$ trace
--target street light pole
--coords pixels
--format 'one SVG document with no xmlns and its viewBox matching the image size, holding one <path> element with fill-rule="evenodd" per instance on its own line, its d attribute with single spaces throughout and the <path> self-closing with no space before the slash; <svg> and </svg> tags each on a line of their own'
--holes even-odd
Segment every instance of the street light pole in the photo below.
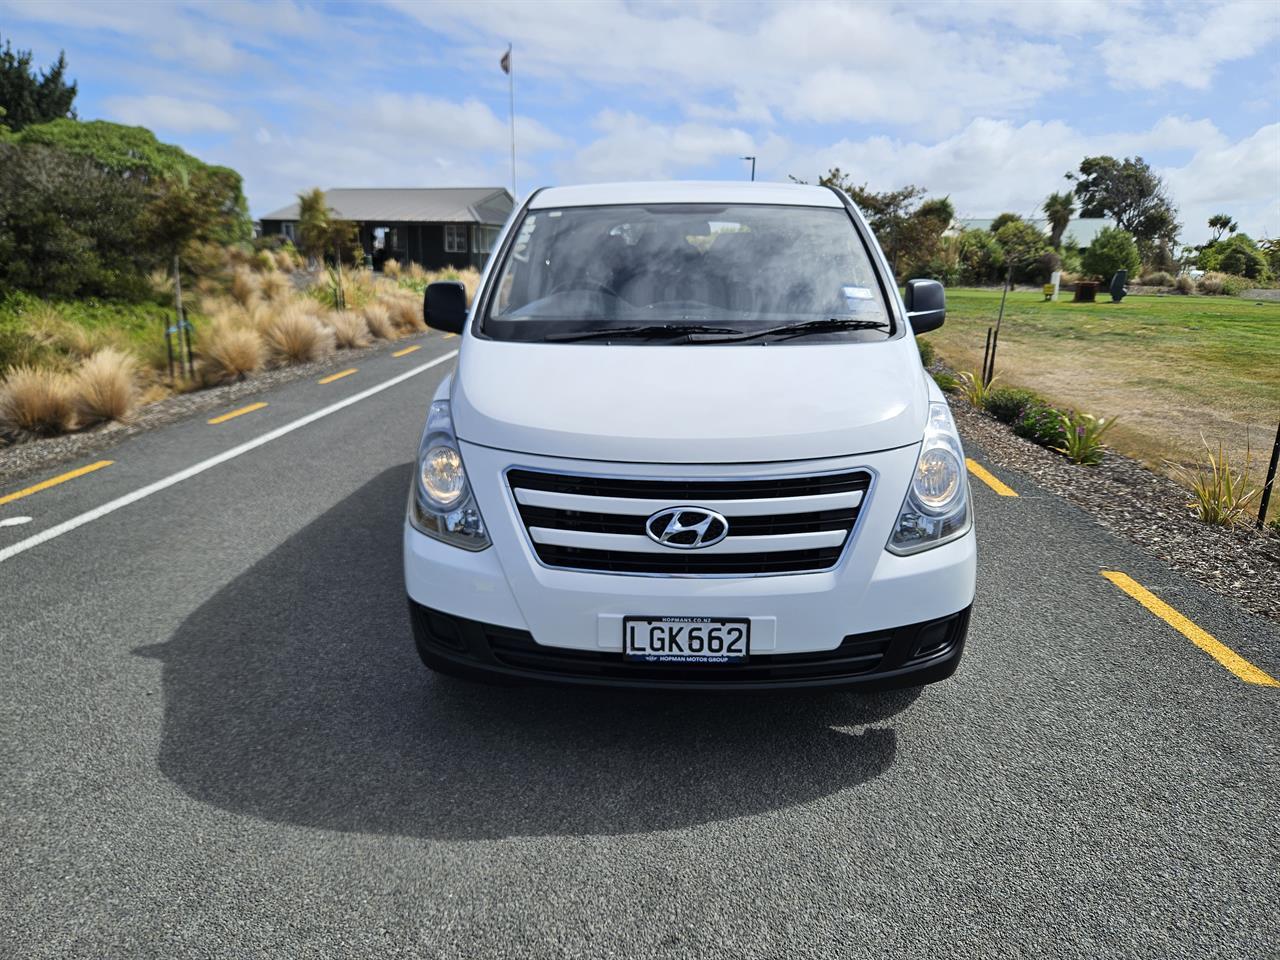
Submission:
<svg viewBox="0 0 1280 960">
<path fill-rule="evenodd" d="M 756 156 L 744 156 L 739 159 L 746 160 L 751 160 L 751 181 L 755 180 Z"/>
</svg>

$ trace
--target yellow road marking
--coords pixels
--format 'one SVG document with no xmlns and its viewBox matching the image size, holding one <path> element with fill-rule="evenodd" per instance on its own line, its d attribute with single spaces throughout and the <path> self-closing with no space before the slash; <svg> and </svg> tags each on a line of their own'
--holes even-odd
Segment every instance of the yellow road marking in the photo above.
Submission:
<svg viewBox="0 0 1280 960">
<path fill-rule="evenodd" d="M 413 345 L 398 351 L 397 351 L 392 354 L 393 357 L 401 357 L 421 349 L 421 345 Z"/>
<path fill-rule="evenodd" d="M 969 471 L 999 495 L 1006 497 L 1019 497 L 1016 492 L 971 458 L 966 458 L 966 464 Z"/>
<path fill-rule="evenodd" d="M 48 479 L 26 488 L 0 497 L 0 505 L 7 504 L 44 490 L 112 465 L 115 461 L 107 460 L 102 460 Z"/>
<path fill-rule="evenodd" d="M 1121 571 L 1104 571 L 1100 574 L 1187 638 L 1244 682 L 1258 685 L 1275 687 L 1280 686 L 1280 682 L 1246 660 Z"/>
<path fill-rule="evenodd" d="M 318 383 L 323 385 L 333 382 L 358 372 L 358 368 L 351 368 L 335 373 L 320 379 Z"/>
<path fill-rule="evenodd" d="M 258 410 L 269 405 L 265 402 L 258 402 L 232 411 L 210 419 L 206 422 L 211 425 L 217 425 L 232 419 Z"/>
</svg>

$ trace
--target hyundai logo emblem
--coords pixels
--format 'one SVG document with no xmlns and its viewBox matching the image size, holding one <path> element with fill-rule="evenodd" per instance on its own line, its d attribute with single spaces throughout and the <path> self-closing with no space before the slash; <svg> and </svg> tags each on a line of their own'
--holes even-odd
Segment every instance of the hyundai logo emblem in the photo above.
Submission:
<svg viewBox="0 0 1280 960">
<path fill-rule="evenodd" d="M 649 516 L 645 522 L 646 533 L 651 540 L 662 545 L 676 549 L 695 549 L 712 546 L 725 538 L 728 531 L 727 519 L 717 512 L 694 506 L 678 506 L 661 510 Z"/>
</svg>

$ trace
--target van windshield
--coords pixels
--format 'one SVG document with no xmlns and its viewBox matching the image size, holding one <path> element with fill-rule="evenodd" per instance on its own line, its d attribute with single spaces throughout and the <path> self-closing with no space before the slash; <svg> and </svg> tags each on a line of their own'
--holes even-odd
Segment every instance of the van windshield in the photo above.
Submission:
<svg viewBox="0 0 1280 960">
<path fill-rule="evenodd" d="M 796 206 L 662 204 L 532 209 L 525 216 L 500 268 L 480 332 L 497 340 L 681 343 L 741 343 L 882 340 L 894 335 L 893 323 L 866 248 L 845 209 Z"/>
</svg>

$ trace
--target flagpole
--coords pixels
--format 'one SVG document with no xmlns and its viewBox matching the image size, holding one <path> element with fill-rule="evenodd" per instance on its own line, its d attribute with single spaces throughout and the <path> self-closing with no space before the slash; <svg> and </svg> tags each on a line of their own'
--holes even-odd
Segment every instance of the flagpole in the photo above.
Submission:
<svg viewBox="0 0 1280 960">
<path fill-rule="evenodd" d="M 516 197 L 516 151 L 514 105 L 514 64 L 511 56 L 512 46 L 509 42 L 507 55 L 509 68 L 507 72 L 509 80 L 509 105 L 511 148 L 511 170 L 512 196 Z"/>
</svg>

